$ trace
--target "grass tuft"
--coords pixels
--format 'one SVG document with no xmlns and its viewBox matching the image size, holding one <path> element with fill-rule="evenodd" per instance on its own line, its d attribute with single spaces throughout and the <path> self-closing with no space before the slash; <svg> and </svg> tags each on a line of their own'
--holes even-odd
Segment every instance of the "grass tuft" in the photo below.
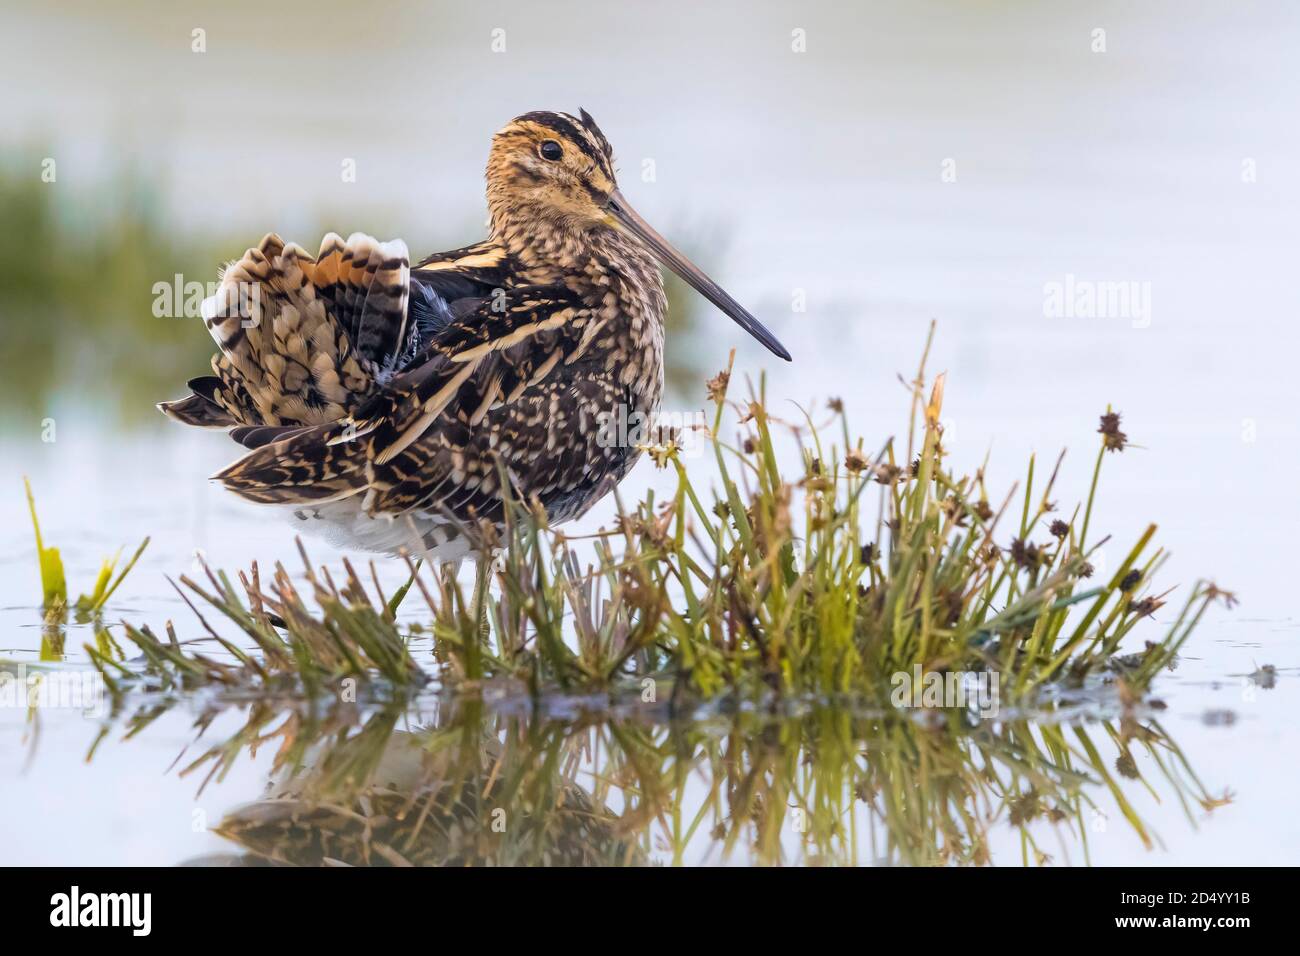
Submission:
<svg viewBox="0 0 1300 956">
<path fill-rule="evenodd" d="M 64 650 L 64 628 L 69 612 L 68 589 L 65 569 L 58 549 L 46 546 L 41 530 L 30 482 L 24 477 L 24 485 L 35 538 L 42 597 L 40 606 L 45 623 L 41 654 L 41 660 L 61 660 Z M 150 542 L 146 536 L 126 563 L 119 568 L 122 553 L 120 549 L 113 557 L 103 561 L 99 573 L 89 594 L 82 594 L 71 607 L 80 621 L 95 623 L 101 653 L 113 642 L 102 625 L 102 613 L 108 601 L 136 564 Z"/>
<path fill-rule="evenodd" d="M 1088 498 L 1065 516 L 1051 499 L 1064 456 L 1040 484 L 1032 458 L 1022 487 L 990 499 L 983 469 L 962 475 L 949 468 L 941 421 L 945 378 L 927 381 L 924 357 L 911 383 L 912 412 L 905 442 L 891 438 L 873 452 L 851 431 L 840 402 L 831 402 L 825 422 L 785 422 L 770 413 L 762 381 L 741 400 L 733 399 L 730 367 L 708 384 L 713 414 L 706 445 L 716 469 L 709 487 L 681 459 L 681 436 L 661 435 L 645 450 L 658 466 L 674 470 L 678 482 L 671 498 L 622 504 L 614 524 L 582 540 L 547 527 L 544 511 L 527 502 L 512 502 L 504 532 L 473 529 L 496 554 L 490 632 L 484 636 L 453 572 L 410 565 L 414 587 L 427 605 L 434 653 L 422 666 L 410 654 L 393 612 L 401 596 L 373 603 L 350 564 L 342 588 L 305 562 L 312 609 L 280 567 L 269 589 L 241 574 L 241 589 L 208 570 L 209 588 L 181 579 L 187 590 L 234 622 L 247 638 L 242 647 L 204 626 L 237 663 L 223 666 L 136 628 L 126 630 L 153 669 L 175 682 L 243 682 L 294 677 L 308 692 L 340 677 L 376 678 L 389 687 L 414 687 L 434 678 L 464 688 L 491 679 L 519 682 L 533 692 L 606 692 L 629 688 L 686 699 L 843 696 L 884 705 L 902 674 L 994 674 L 1004 701 L 1030 707 L 1044 692 L 1098 682 L 1121 683 L 1125 694 L 1140 697 L 1181 649 L 1211 602 L 1233 597 L 1204 580 L 1193 587 L 1172 622 L 1137 654 L 1120 654 L 1121 644 L 1168 600 L 1151 585 L 1165 558 L 1151 525 L 1123 555 L 1114 572 L 1099 580 L 1093 563 L 1109 539 L 1089 542 L 1103 459 L 1126 447 L 1117 412 L 1106 410 Z M 782 472 L 784 442 L 794 442 L 795 473 Z"/>
</svg>

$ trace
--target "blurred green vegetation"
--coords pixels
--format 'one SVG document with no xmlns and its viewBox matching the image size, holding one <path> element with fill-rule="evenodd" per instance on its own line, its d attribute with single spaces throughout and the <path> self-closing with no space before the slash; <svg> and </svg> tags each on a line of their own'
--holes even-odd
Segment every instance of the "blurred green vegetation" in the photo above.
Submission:
<svg viewBox="0 0 1300 956">
<path fill-rule="evenodd" d="M 668 400 L 684 402 L 688 406 L 704 402 L 704 383 L 725 364 L 731 345 L 743 344 L 744 333 L 670 270 L 663 270 L 668 309 L 665 330 L 665 381 Z M 720 280 L 719 267 L 724 259 L 728 243 L 727 233 L 722 227 L 714 225 L 702 230 L 680 226 L 668 234 L 684 237 L 678 246 L 684 254 L 714 278 Z M 733 331 L 738 335 L 733 339 L 727 338 Z M 713 341 L 712 348 L 708 344 L 711 336 Z"/>
<path fill-rule="evenodd" d="M 0 160 L 0 208 L 4 209 L 5 227 L 0 234 L 0 252 L 8 266 L 0 275 L 0 314 L 5 340 L 0 359 L 0 414 L 9 419 L 31 414 L 45 415 L 63 401 L 91 408 L 125 422 L 137 422 L 154 415 L 153 404 L 180 391 L 186 379 L 205 370 L 212 343 L 193 320 L 154 316 L 155 282 L 172 282 L 178 272 L 188 280 L 212 281 L 222 260 L 238 251 L 238 242 L 184 240 L 164 222 L 154 186 L 138 173 L 120 172 L 90 196 L 56 182 L 42 182 L 40 156 L 31 151 Z"/>
</svg>

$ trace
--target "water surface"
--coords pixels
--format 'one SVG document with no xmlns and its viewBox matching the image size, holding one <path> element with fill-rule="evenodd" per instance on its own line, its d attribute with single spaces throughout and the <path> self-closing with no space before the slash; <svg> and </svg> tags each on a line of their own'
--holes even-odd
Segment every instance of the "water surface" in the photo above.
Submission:
<svg viewBox="0 0 1300 956">
<path fill-rule="evenodd" d="M 1036 862 L 1033 845 L 1059 863 L 1285 863 L 1300 854 L 1300 825 L 1292 812 L 1300 663 L 1289 555 L 1300 519 L 1295 375 L 1299 190 L 1295 10 L 1289 5 L 1097 4 L 1084 11 L 1019 3 L 868 5 L 853 13 L 828 2 L 793 14 L 782 7 L 688 7 L 648 19 L 615 8 L 578 12 L 398 5 L 365 29 L 315 17 L 309 41 L 292 11 L 231 4 L 202 18 L 162 3 L 111 17 L 90 5 L 7 12 L 1 59 L 15 94 L 0 105 L 7 173 L 85 235 L 104 204 L 160 226 L 137 265 L 121 232 L 61 275 L 58 240 L 35 242 L 25 226 L 10 259 L 41 248 L 34 288 L 4 279 L 5 382 L 0 463 L 0 657 L 33 662 L 43 650 L 35 560 L 20 476 L 32 477 L 48 541 L 61 547 L 73 590 L 88 588 L 102 557 L 149 534 L 154 541 L 105 616 L 198 631 L 166 578 L 193 568 L 195 552 L 228 569 L 295 559 L 291 530 L 204 481 L 233 455 L 220 437 L 152 424 L 149 406 L 201 371 L 205 348 L 150 312 L 152 282 L 235 253 L 270 227 L 309 244 L 323 227 L 407 236 L 415 252 L 476 239 L 486 138 L 508 117 L 532 108 L 591 109 L 619 150 L 625 193 L 693 251 L 792 348 L 796 362 L 770 371 L 769 396 L 804 404 L 840 395 L 872 448 L 903 425 L 908 397 L 894 376 L 913 371 L 928 320 L 940 320 L 931 369 L 948 371 L 945 441 L 959 467 L 975 468 L 991 450 L 990 484 L 1006 489 L 1029 457 L 1070 449 L 1057 490 L 1063 503 L 1085 495 L 1098 415 L 1113 403 L 1136 447 L 1107 461 L 1095 527 L 1126 543 L 1154 520 L 1172 557 L 1160 576 L 1168 586 L 1206 576 L 1239 594 L 1238 610 L 1211 610 L 1176 667 L 1153 688 L 1167 709 L 1146 716 L 1186 759 L 1203 791 L 1169 783 L 1152 757 L 1132 754 L 1140 779 L 1123 774 L 1123 714 L 1084 727 L 1120 793 L 1152 835 L 1149 849 L 1098 770 L 1076 788 L 1081 813 L 1056 821 L 1032 814 L 1030 843 L 999 801 L 968 787 L 973 804 L 996 810 L 986 832 L 992 862 Z M 0 708 L 0 835 L 9 863 L 172 863 L 245 849 L 215 831 L 226 817 L 265 794 L 277 745 L 269 743 L 206 786 L 180 768 L 245 725 L 247 709 L 222 709 L 195 744 L 199 704 L 172 707 L 125 744 L 120 723 L 86 762 L 101 722 L 70 711 Z M 615 728 L 458 713 L 422 700 L 392 733 L 497 740 L 459 771 L 463 792 L 493 798 L 482 763 L 531 768 L 535 802 L 569 791 L 622 821 L 601 830 L 627 863 L 721 860 L 712 808 L 686 842 L 678 838 L 715 791 L 728 792 L 727 724 L 679 727 L 633 721 L 624 740 L 655 752 L 646 775 L 672 783 L 651 814 L 636 815 L 600 774 Z M 905 842 L 941 816 L 844 797 L 908 744 L 865 725 L 842 731 L 861 769 L 807 755 L 807 724 L 745 725 L 735 751 L 742 767 L 769 734 L 790 810 L 840 822 L 842 833 L 795 833 L 791 815 L 734 841 L 730 861 L 783 861 L 936 862 L 942 840 Z M 1142 316 L 1056 318 L 1044 313 L 1047 288 L 1068 278 L 1146 284 L 1151 308 Z M 695 369 L 721 367 L 734 344 L 741 369 L 756 374 L 765 358 L 718 316 L 700 311 L 691 332 L 669 339 L 670 361 Z M 981 762 L 969 734 L 933 740 L 933 759 L 972 772 Z M 377 65 L 410 102 L 391 112 L 369 109 L 374 89 L 354 78 Z M 72 624 L 63 640 L 68 666 L 80 667 L 94 628 Z M 58 183 L 26 186 L 29 158 L 58 158 Z M 669 480 L 644 462 L 626 482 L 626 497 Z M 703 390 L 686 387 L 669 399 L 674 412 L 698 408 Z M 518 861 L 547 843 L 542 837 L 493 851 Z M 509 53 L 494 57 L 488 42 L 495 26 L 508 30 Z M 336 172 L 346 156 L 358 159 L 358 182 L 344 185 Z M 306 90 L 288 110 L 265 90 Z M 208 53 L 189 52 L 194 26 L 207 29 Z M 1248 678 L 1263 664 L 1277 667 L 1275 687 Z M 140 193 L 118 190 L 123 169 L 140 175 Z M 69 274 L 99 278 L 69 299 Z M 540 773 L 549 755 L 578 779 Z M 807 30 L 807 53 L 789 50 L 793 28 Z M 637 37 L 593 50 L 587 36 Z M 1207 812 L 1199 799 L 1228 793 L 1232 802 Z M 335 564 L 343 555 L 316 543 L 315 560 Z M 1088 38 L 1105 28 L 1108 52 L 1092 53 Z M 590 68 L 559 70 L 555 62 L 580 55 Z M 351 716 L 350 734 L 378 718 L 364 711 Z M 379 567 L 389 589 L 402 569 Z"/>
</svg>

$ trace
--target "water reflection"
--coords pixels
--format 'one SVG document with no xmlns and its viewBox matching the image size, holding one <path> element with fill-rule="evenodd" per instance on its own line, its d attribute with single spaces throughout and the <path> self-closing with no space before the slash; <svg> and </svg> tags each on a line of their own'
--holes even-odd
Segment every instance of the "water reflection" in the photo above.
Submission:
<svg viewBox="0 0 1300 956">
<path fill-rule="evenodd" d="M 566 719 L 503 713 L 478 701 L 368 707 L 339 702 L 329 706 L 261 701 L 248 705 L 246 722 L 233 738 L 214 742 L 203 739 L 222 706 L 215 705 L 199 718 L 196 749 L 175 764 L 202 787 L 261 746 L 276 753 L 264 796 L 227 812 L 214 831 L 232 844 L 231 852 L 189 861 L 198 864 L 275 865 L 628 865 L 699 863 L 932 865 L 1008 863 L 1088 863 L 1088 836 L 1110 818 L 1124 821 L 1111 834 L 1152 846 L 1159 842 L 1133 805 L 1139 791 L 1176 799 L 1190 820 L 1227 799 L 1211 797 L 1153 713 L 1118 713 L 1110 719 L 1059 721 L 1049 719 L 973 722 L 958 714 L 854 716 L 842 707 L 818 707 L 786 717 L 747 711 L 686 723 L 653 722 L 633 716 Z M 157 703 L 124 715 L 130 737 L 166 709 Z"/>
</svg>

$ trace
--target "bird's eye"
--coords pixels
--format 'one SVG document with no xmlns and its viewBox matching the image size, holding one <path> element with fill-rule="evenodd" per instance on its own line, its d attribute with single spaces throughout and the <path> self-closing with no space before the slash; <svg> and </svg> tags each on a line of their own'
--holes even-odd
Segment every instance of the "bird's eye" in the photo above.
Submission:
<svg viewBox="0 0 1300 956">
<path fill-rule="evenodd" d="M 562 155 L 562 148 L 559 143 L 553 140 L 548 140 L 541 143 L 539 149 L 539 153 L 541 157 L 549 161 L 556 161 L 560 159 Z"/>
</svg>

